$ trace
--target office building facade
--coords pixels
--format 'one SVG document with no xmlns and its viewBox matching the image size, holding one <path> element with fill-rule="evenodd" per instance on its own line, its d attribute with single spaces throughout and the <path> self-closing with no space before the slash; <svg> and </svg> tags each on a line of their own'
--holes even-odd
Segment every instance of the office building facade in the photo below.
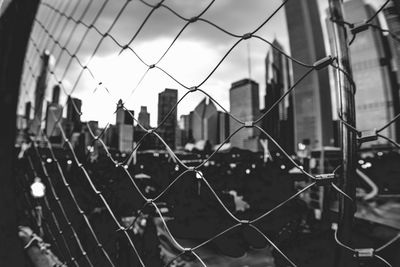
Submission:
<svg viewBox="0 0 400 267">
<path fill-rule="evenodd" d="M 33 120 L 30 126 L 30 132 L 36 135 L 39 133 L 42 127 L 42 120 L 44 99 L 46 92 L 48 80 L 48 74 L 50 55 L 46 50 L 42 57 L 41 68 L 39 76 L 37 79 L 36 86 L 34 94 L 34 111 Z"/>
<path fill-rule="evenodd" d="M 221 111 L 218 111 L 218 124 L 217 122 L 218 127 L 218 131 L 217 144 L 220 144 L 226 141 L 229 136 L 230 132 L 230 119 L 229 115 L 225 112 Z"/>
<path fill-rule="evenodd" d="M 57 85 L 53 87 L 52 103 L 47 102 L 46 117 L 46 122 L 45 131 L 47 136 L 52 143 L 61 143 L 62 138 L 61 137 L 61 130 L 57 124 L 62 122 L 63 108 L 59 103 L 60 91 L 60 87 Z"/>
<path fill-rule="evenodd" d="M 236 82 L 232 83 L 230 90 L 230 114 L 243 121 L 254 121 L 260 116 L 259 101 L 259 84 L 250 79 L 243 79 Z M 230 142 L 233 147 L 250 150 L 255 152 L 260 151 L 259 136 L 259 130 L 252 128 L 244 128 L 231 137 Z M 230 118 L 230 133 L 232 133 L 242 126 L 242 125 L 232 118 Z"/>
<path fill-rule="evenodd" d="M 333 144 L 332 114 L 329 76 L 327 68 L 317 71 L 313 71 L 297 85 L 292 94 L 293 98 L 294 122 L 294 132 L 295 146 L 300 143 L 309 142 L 312 148 L 320 149 L 323 146 L 328 146 Z M 305 1 L 290 1 L 285 6 L 285 10 L 289 36 L 290 50 L 291 56 L 299 60 L 308 64 L 312 64 L 316 61 L 326 56 L 318 6 L 316 0 L 309 0 Z M 309 70 L 293 62 L 292 66 L 293 76 L 292 84 L 300 79 L 307 71 Z"/>
<path fill-rule="evenodd" d="M 134 112 L 133 110 L 129 110 L 129 111 L 122 108 L 118 108 L 116 112 L 116 123 L 117 139 L 118 141 L 117 148 L 120 152 L 127 153 L 131 152 L 133 150 L 134 132 L 134 122 L 133 115 L 134 117 Z"/>
<path fill-rule="evenodd" d="M 384 36 L 388 41 L 390 48 L 390 55 L 387 55 L 387 57 L 390 62 L 390 68 L 391 66 L 390 75 L 395 72 L 395 82 L 393 77 L 391 77 L 392 83 L 393 112 L 396 114 L 400 113 L 400 75 L 400 43 L 389 36 Z M 387 7 L 383 11 L 384 17 L 385 17 L 388 29 L 396 36 L 400 36 L 400 1 L 393 1 L 388 3 Z M 396 121 L 394 124 L 395 132 L 395 140 L 400 143 L 400 121 Z"/>
<path fill-rule="evenodd" d="M 294 149 L 294 131 L 293 108 L 293 98 L 291 94 L 287 95 L 282 101 L 278 102 L 279 98 L 283 96 L 290 88 L 290 63 L 289 59 L 274 49 L 269 50 L 265 60 L 266 74 L 266 84 L 265 107 L 262 113 L 269 112 L 262 120 L 262 128 L 289 153 L 293 153 Z M 272 44 L 282 51 L 284 50 L 281 44 L 275 39 Z M 271 146 L 269 150 L 276 150 L 276 147 Z M 267 137 L 262 134 L 263 138 Z"/>
<path fill-rule="evenodd" d="M 388 44 L 381 32 L 372 28 L 367 31 L 359 33 L 350 47 L 350 56 L 353 78 L 358 87 L 355 95 L 356 115 L 356 127 L 361 131 L 365 131 L 372 130 L 388 122 L 394 117 L 393 92 L 393 86 L 397 86 L 393 80 L 396 79 L 395 75 L 391 77 L 391 67 L 389 53 L 390 53 Z M 362 0 L 352 0 L 344 3 L 345 16 L 345 20 L 354 23 L 365 20 L 373 15 L 376 11 Z M 385 139 L 378 139 L 378 140 L 364 144 L 363 148 L 388 144 Z M 390 138 L 395 138 L 395 127 L 390 127 L 381 133 Z M 332 39 L 333 39 L 332 32 L 328 26 L 328 32 L 331 42 L 331 48 L 333 48 Z M 375 18 L 372 23 L 379 26 L 379 20 Z"/>
<path fill-rule="evenodd" d="M 170 112 L 176 104 L 178 100 L 178 91 L 174 89 L 168 89 L 168 88 L 158 94 L 158 125 L 163 124 L 159 127 L 158 131 L 163 139 L 171 149 L 175 149 L 176 145 L 176 130 L 178 129 L 177 120 L 177 109 L 173 110 L 170 114 Z M 165 149 L 165 147 L 159 139 L 157 146 L 162 149 Z"/>
<path fill-rule="evenodd" d="M 147 106 L 141 106 L 140 113 L 139 111 L 138 117 L 138 121 L 144 128 L 148 129 L 150 126 L 150 113 L 148 113 L 147 108 Z"/>
<path fill-rule="evenodd" d="M 181 142 L 182 146 L 184 146 L 188 143 L 193 143 L 194 141 L 193 135 L 192 122 L 193 112 L 189 113 L 191 114 L 182 115 L 180 116 L 179 127 L 181 134 Z"/>
<path fill-rule="evenodd" d="M 82 102 L 80 99 L 71 97 L 69 95 L 67 102 L 67 112 L 66 121 L 68 121 L 72 126 L 72 131 L 75 132 L 80 132 L 81 130 L 81 118 L 80 120 L 81 112 Z"/>
<path fill-rule="evenodd" d="M 209 141 L 211 145 L 217 144 L 218 140 L 218 112 L 216 107 L 214 103 L 205 98 L 196 106 L 193 112 L 192 126 L 193 132 L 193 137 L 196 142 L 202 140 Z"/>
</svg>

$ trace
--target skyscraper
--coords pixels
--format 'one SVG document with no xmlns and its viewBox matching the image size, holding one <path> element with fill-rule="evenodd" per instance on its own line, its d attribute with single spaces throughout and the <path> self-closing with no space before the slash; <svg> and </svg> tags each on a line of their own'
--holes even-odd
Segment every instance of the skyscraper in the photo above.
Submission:
<svg viewBox="0 0 400 267">
<path fill-rule="evenodd" d="M 397 36 L 400 36 L 400 15 L 397 11 L 396 7 L 395 7 L 393 2 L 389 2 L 389 3 L 383 11 L 387 24 L 388 28 L 391 32 Z M 399 70 L 400 64 L 400 46 L 397 42 L 393 44 L 395 52 L 394 54 L 395 54 L 396 65 L 398 72 L 398 80 L 400 80 L 400 68 Z"/>
<path fill-rule="evenodd" d="M 55 85 L 53 88 L 52 103 L 55 104 L 59 104 L 60 92 L 60 87 L 59 85 Z"/>
<path fill-rule="evenodd" d="M 395 9 L 396 9 L 398 14 L 400 14 L 400 0 L 393 0 L 391 1 L 394 5 Z M 390 4 L 389 5 L 390 7 Z"/>
<path fill-rule="evenodd" d="M 31 115 L 31 108 L 32 110 L 31 102 L 29 101 L 25 103 L 25 114 L 24 116 L 28 123 L 30 119 L 31 118 L 30 113 Z"/>
<path fill-rule="evenodd" d="M 400 113 L 400 99 L 399 97 L 400 93 L 399 88 L 400 90 L 400 43 L 397 41 L 390 38 L 390 36 L 383 36 L 387 37 L 390 48 L 390 55 L 388 55 L 388 58 L 391 62 L 391 64 L 387 66 L 391 67 L 391 72 L 394 72 L 396 75 L 396 80 L 394 85 L 392 81 L 393 113 L 396 114 Z M 400 1 L 392 1 L 394 2 L 389 2 L 387 6 L 383 11 L 387 24 L 388 28 L 391 32 L 397 36 L 400 36 Z M 396 141 L 400 143 L 400 121 L 395 121 Z M 393 77 L 390 78 L 393 80 Z"/>
<path fill-rule="evenodd" d="M 232 83 L 230 90 L 230 114 L 238 118 L 243 121 L 253 121 L 257 119 L 260 114 L 259 103 L 259 86 L 255 81 L 248 79 L 243 79 L 236 82 Z M 243 128 L 230 139 L 232 146 L 243 149 L 247 149 L 255 152 L 260 150 L 259 139 L 258 141 L 259 131 L 254 128 Z M 230 133 L 232 133 L 242 126 L 234 119 L 230 118 Z"/>
<path fill-rule="evenodd" d="M 218 136 L 218 112 L 216 107 L 214 103 L 204 98 L 196 107 L 193 112 L 193 122 L 192 120 L 193 137 L 195 141 L 205 140 L 210 142 L 211 146 L 217 144 Z"/>
<path fill-rule="evenodd" d="M 293 112 L 293 106 L 292 95 L 289 94 L 263 118 L 262 126 L 286 151 L 291 153 L 294 151 Z M 274 49 L 269 50 L 265 60 L 266 72 L 266 84 L 265 109 L 261 112 L 265 112 L 273 106 L 283 94 L 287 92 L 290 87 L 290 73 L 289 69 L 290 65 L 289 59 Z M 284 50 L 281 44 L 275 39 L 272 44 L 282 51 Z"/>
<path fill-rule="evenodd" d="M 147 111 L 147 106 L 141 106 L 141 109 L 138 116 L 138 120 L 141 125 L 147 129 L 150 127 L 150 115 Z"/>
<path fill-rule="evenodd" d="M 116 127 L 118 139 L 118 147 L 117 147 L 120 152 L 127 152 L 127 153 L 131 152 L 133 148 L 134 132 L 134 121 L 132 116 L 134 115 L 134 111 L 133 110 L 129 111 L 122 108 L 118 108 L 116 112 Z M 122 101 L 120 100 L 119 104 L 122 104 Z"/>
<path fill-rule="evenodd" d="M 193 143 L 194 142 L 193 133 L 193 123 L 194 111 L 191 111 L 188 116 L 188 141 Z"/>
<path fill-rule="evenodd" d="M 116 112 L 116 125 L 121 124 L 133 125 L 134 124 L 134 120 L 133 118 L 134 114 L 134 110 L 126 110 L 122 108 L 119 108 Z"/>
<path fill-rule="evenodd" d="M 178 99 L 178 91 L 174 89 L 165 89 L 163 92 L 159 93 L 158 102 L 158 126 L 163 122 L 159 129 L 160 136 L 161 136 L 171 149 L 175 149 L 176 136 L 177 124 L 177 108 L 169 114 L 169 113 L 173 108 L 176 104 Z M 165 148 L 161 142 L 159 142 L 159 148 Z"/>
<path fill-rule="evenodd" d="M 72 138 L 75 132 L 76 133 L 80 133 L 82 128 L 80 117 L 82 103 L 81 99 L 73 98 L 69 96 L 67 99 L 67 106 L 66 104 L 67 111 L 66 118 L 62 119 L 62 126 L 65 132 L 67 138 Z"/>
<path fill-rule="evenodd" d="M 37 134 L 41 128 L 42 122 L 43 105 L 45 93 L 46 91 L 48 79 L 48 73 L 50 54 L 45 50 L 42 57 L 42 63 L 40 72 L 39 76 L 37 80 L 34 96 L 35 97 L 34 102 L 34 112 L 33 121 L 31 125 L 30 130 L 32 133 Z"/>
<path fill-rule="evenodd" d="M 46 125 L 45 127 L 47 136 L 52 143 L 60 143 L 61 141 L 61 131 L 57 124 L 61 119 L 63 110 L 62 106 L 58 104 L 48 103 L 48 104 L 46 112 Z"/>
<path fill-rule="evenodd" d="M 325 68 L 318 71 L 313 71 L 303 80 L 298 84 L 293 92 L 294 122 L 295 127 L 294 131 L 295 141 L 296 145 L 304 140 L 309 140 L 312 148 L 318 148 L 332 144 L 333 140 L 331 101 L 328 70 Z M 305 1 L 290 1 L 285 6 L 289 37 L 291 56 L 303 62 L 310 64 L 326 56 L 319 12 L 316 0 L 309 0 Z M 294 82 L 299 79 L 309 70 L 293 62 L 293 78 Z"/>
<path fill-rule="evenodd" d="M 230 129 L 230 125 L 229 121 L 230 117 L 229 116 L 226 112 L 220 111 L 218 111 L 218 135 L 217 144 L 221 144 L 223 142 L 229 137 Z"/>
<path fill-rule="evenodd" d="M 72 132 L 80 132 L 81 130 L 81 118 L 80 120 L 81 112 L 82 102 L 80 99 L 71 97 L 69 95 L 67 102 L 67 116 L 66 120 L 71 123 L 72 128 Z"/>
<path fill-rule="evenodd" d="M 179 123 L 179 128 L 181 132 L 182 146 L 184 146 L 188 143 L 192 143 L 194 141 L 193 138 L 192 122 L 193 112 L 190 113 L 192 114 L 182 115 L 181 115 Z"/>
<path fill-rule="evenodd" d="M 350 47 L 350 56 L 353 78 L 357 85 L 357 90 L 355 95 L 356 113 L 356 127 L 360 130 L 372 130 L 388 122 L 394 116 L 393 105 L 392 85 L 393 81 L 390 77 L 391 68 L 388 53 L 390 52 L 381 32 L 374 29 L 368 29 L 370 30 L 359 33 Z M 375 12 L 371 6 L 367 5 L 361 0 L 352 0 L 344 3 L 344 11 L 345 20 L 351 23 L 362 21 L 372 16 Z M 394 127 L 389 127 L 382 134 L 391 138 L 395 137 Z M 386 144 L 387 140 L 379 139 L 376 141 L 367 143 L 362 146 L 365 147 L 381 144 Z M 375 18 L 372 24 L 379 25 L 379 21 Z M 332 32 L 328 28 L 328 33 L 332 39 Z"/>
<path fill-rule="evenodd" d="M 110 148 L 117 149 L 118 147 L 118 137 L 117 126 L 111 124 L 108 127 L 102 136 L 103 137 L 101 137 L 105 144 Z"/>
<path fill-rule="evenodd" d="M 57 85 L 53 87 L 53 89 L 52 102 L 47 104 L 46 115 L 46 128 L 45 126 L 47 136 L 52 143 L 61 143 L 61 131 L 57 125 L 58 121 L 61 121 L 62 118 L 63 108 L 59 103 L 60 89 L 61 88 Z"/>
</svg>

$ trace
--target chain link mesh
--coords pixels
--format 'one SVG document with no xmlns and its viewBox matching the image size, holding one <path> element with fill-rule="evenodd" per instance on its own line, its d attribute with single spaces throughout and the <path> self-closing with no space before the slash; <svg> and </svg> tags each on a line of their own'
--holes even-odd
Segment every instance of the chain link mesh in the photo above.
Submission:
<svg viewBox="0 0 400 267">
<path fill-rule="evenodd" d="M 87 121 L 86 125 L 93 140 L 101 145 L 113 166 L 124 173 L 141 199 L 142 208 L 136 213 L 140 214 L 147 208 L 152 207 L 161 220 L 164 228 L 180 251 L 176 258 L 170 261 L 167 266 L 183 255 L 193 255 L 203 267 L 207 265 L 196 251 L 220 237 L 242 226 L 248 226 L 254 230 L 292 266 L 298 266 L 256 224 L 312 187 L 329 186 L 338 193 L 346 197 L 355 205 L 354 200 L 335 184 L 340 166 L 336 167 L 332 174 L 314 175 L 307 171 L 294 160 L 267 131 L 257 124 L 265 117 L 311 73 L 330 66 L 338 71 L 343 71 L 337 63 L 336 58 L 327 57 L 312 64 L 302 62 L 290 56 L 256 33 L 266 24 L 284 7 L 288 0 L 284 1 L 256 28 L 245 34 L 233 33 L 202 16 L 211 9 L 216 1 L 212 0 L 197 16 L 187 18 L 180 14 L 162 0 L 154 5 L 142 0 L 138 1 L 149 8 L 148 12 L 136 31 L 131 34 L 131 38 L 125 43 L 118 41 L 111 33 L 123 13 L 133 1 L 127 0 L 116 13 L 107 29 L 103 32 L 96 24 L 111 1 L 107 0 L 103 1 L 90 22 L 83 20 L 93 8 L 94 1 L 60 1 L 56 2 L 43 0 L 39 8 L 46 11 L 46 18 L 35 17 L 34 30 L 37 34 L 37 39 L 30 37 L 29 48 L 25 58 L 25 68 L 21 86 L 22 90 L 20 103 L 23 103 L 39 75 L 35 72 L 39 67 L 43 51 L 47 49 L 51 55 L 55 55 L 55 66 L 47 72 L 58 84 L 68 97 L 73 95 L 84 74 L 88 74 L 97 86 L 94 90 L 104 90 L 112 97 L 112 90 L 104 86 L 101 77 L 96 77 L 89 67 L 90 63 L 97 54 L 103 42 L 107 39 L 111 40 L 120 53 L 131 52 L 146 68 L 138 82 L 131 91 L 130 96 L 137 90 L 148 73 L 157 69 L 181 86 L 187 89 L 185 93 L 155 128 L 145 128 L 122 103 L 116 107 L 127 111 L 136 123 L 146 133 L 135 146 L 126 160 L 122 161 L 114 157 L 101 137 L 109 130 L 108 125 L 98 136 Z M 285 200 L 255 218 L 241 219 L 232 213 L 207 178 L 201 171 L 202 167 L 214 158 L 216 153 L 236 134 L 246 128 L 255 128 L 265 135 L 280 151 L 309 181 L 306 186 Z M 254 121 L 244 121 L 231 114 L 201 86 L 211 77 L 228 56 L 240 43 L 252 38 L 260 40 L 293 62 L 308 69 L 274 104 Z M 51 196 L 57 205 L 52 207 L 48 200 L 48 196 L 44 198 L 45 214 L 32 214 L 42 217 L 46 231 L 59 256 L 69 265 L 81 266 L 79 259 L 83 258 L 88 266 L 95 266 L 88 254 L 64 207 L 64 203 L 70 200 L 80 215 L 108 265 L 116 266 L 111 257 L 101 243 L 88 217 L 71 188 L 61 165 L 45 132 L 40 130 L 31 139 L 32 146 L 26 156 L 29 167 L 25 176 L 28 180 L 21 182 L 21 187 L 27 188 L 30 177 L 44 176 L 50 187 Z M 161 137 L 159 129 L 177 108 L 181 101 L 194 92 L 202 93 L 223 110 L 241 126 L 231 133 L 216 150 L 194 167 L 183 161 Z M 230 226 L 193 247 L 185 247 L 173 236 L 157 203 L 161 197 L 169 193 L 179 180 L 188 174 L 194 175 L 197 179 L 197 183 L 206 187 L 232 221 Z M 193 85 L 185 84 L 159 65 L 183 32 L 195 23 L 204 23 L 217 30 L 236 39 L 234 43 L 198 84 Z M 149 135 L 160 141 L 173 159 L 183 169 L 156 197 L 148 198 L 128 169 L 129 160 Z M 183 26 L 159 59 L 152 63 L 146 62 L 134 49 L 133 43 L 145 25 L 160 8 L 168 10 L 174 16 L 184 22 Z M 61 123 L 62 111 L 60 115 L 50 114 L 57 122 L 52 131 L 58 128 L 76 166 L 78 166 L 91 188 L 110 215 L 119 231 L 123 233 L 142 267 L 146 265 L 129 232 L 135 222 L 128 226 L 123 226 L 102 190 L 93 182 L 90 169 L 78 156 Z M 64 199 L 59 196 L 40 149 L 41 144 L 40 140 L 44 140 L 62 183 L 70 199 Z M 85 42 L 89 42 L 89 34 L 97 34 L 99 39 L 87 60 L 78 56 Z M 385 139 L 396 147 L 400 148 L 397 142 L 380 133 L 400 118 L 399 113 L 391 121 L 374 131 L 373 137 Z M 389 31 L 371 23 L 388 1 L 365 23 L 365 29 L 374 28 L 387 33 L 396 41 L 400 43 L 400 38 Z M 79 65 L 80 70 L 69 91 L 65 87 L 64 82 L 74 63 Z M 388 266 L 392 265 L 377 254 L 400 238 L 400 234 L 375 250 L 370 256 L 377 258 Z M 67 48 L 80 27 L 84 27 L 84 33 L 75 49 Z M 335 230 L 334 237 L 338 245 L 358 256 L 363 255 L 361 251 L 346 245 L 339 240 Z M 68 57 L 62 76 L 57 76 L 54 70 L 60 63 L 62 57 Z M 358 36 L 354 24 L 335 21 L 353 33 L 352 41 Z M 360 146 L 364 141 L 362 133 L 342 120 L 341 122 L 358 134 Z M 58 207 L 67 228 L 63 229 L 54 211 Z M 35 210 L 28 194 L 25 190 L 24 198 L 28 208 Z M 73 24 L 72 31 L 65 37 L 65 32 L 69 23 Z M 75 110 L 80 116 L 82 113 L 72 100 Z M 64 235 L 67 231 L 71 233 L 71 239 Z M 79 9 L 83 11 L 78 17 Z M 56 228 L 56 234 L 51 230 Z M 346 73 L 346 77 L 352 78 Z"/>
</svg>

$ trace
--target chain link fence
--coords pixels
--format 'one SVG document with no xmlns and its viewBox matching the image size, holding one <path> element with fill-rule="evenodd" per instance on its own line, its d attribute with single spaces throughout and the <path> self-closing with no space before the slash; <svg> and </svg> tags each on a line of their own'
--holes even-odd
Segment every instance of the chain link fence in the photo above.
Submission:
<svg viewBox="0 0 400 267">
<path fill-rule="evenodd" d="M 136 218 L 128 223 L 121 221 L 120 211 L 116 211 L 106 187 L 100 184 L 93 178 L 95 165 L 82 156 L 80 150 L 72 142 L 62 123 L 63 112 L 50 114 L 56 122 L 53 130 L 44 132 L 39 125 L 36 133 L 30 136 L 30 146 L 23 154 L 20 183 L 25 208 L 30 222 L 35 225 L 40 222 L 39 228 L 43 229 L 45 240 L 51 243 L 55 253 L 67 266 L 120 266 L 114 261 L 119 252 L 110 247 L 109 241 L 96 228 L 87 209 L 81 204 L 82 200 L 71 186 L 72 175 L 84 178 L 91 196 L 96 196 L 98 205 L 109 214 L 114 224 L 114 233 L 124 237 L 130 254 L 135 255 L 138 266 L 146 266 L 148 256 L 136 239 L 141 237 L 132 234 L 132 230 L 141 219 L 149 214 L 158 218 L 163 229 L 178 250 L 175 256 L 166 261 L 164 266 L 177 266 L 179 258 L 192 258 L 203 266 L 208 266 L 198 251 L 224 235 L 228 235 L 239 229 L 246 229 L 259 237 L 286 261 L 283 265 L 298 266 L 261 226 L 267 224 L 270 217 L 310 189 L 323 186 L 332 190 L 355 205 L 356 201 L 338 186 L 341 165 L 336 166 L 332 173 L 313 174 L 302 166 L 260 125 L 261 120 L 268 115 L 311 73 L 326 68 L 332 68 L 335 72 L 343 72 L 355 91 L 356 85 L 349 74 L 344 70 L 335 56 L 331 55 L 314 62 L 302 62 L 290 56 L 258 33 L 290 0 L 284 1 L 266 17 L 259 26 L 244 34 L 234 33 L 203 17 L 217 1 L 213 0 L 196 16 L 188 18 L 176 11 L 164 0 L 154 4 L 141 0 L 137 0 L 148 9 L 146 16 L 127 42 L 118 41 L 111 33 L 123 13 L 134 1 L 125 1 L 112 17 L 106 30 L 102 30 L 97 24 L 107 5 L 112 5 L 112 1 L 106 0 L 100 4 L 95 1 L 44 1 L 40 3 L 39 13 L 47 15 L 36 17 L 26 56 L 24 73 L 21 83 L 21 104 L 25 101 L 41 74 L 37 71 L 46 56 L 45 51 L 54 56 L 54 66 L 46 73 L 60 86 L 66 97 L 73 97 L 84 75 L 88 75 L 97 86 L 92 91 L 103 90 L 113 99 L 113 88 L 107 88 L 100 77 L 96 77 L 89 66 L 106 40 L 112 42 L 115 49 L 122 53 L 132 53 L 146 69 L 130 93 L 139 90 L 144 77 L 156 69 L 187 90 L 168 113 L 155 128 L 146 128 L 125 106 L 123 101 L 118 102 L 116 110 L 125 110 L 145 133 L 125 159 L 115 156 L 102 138 L 109 129 L 108 124 L 101 133 L 97 133 L 87 121 L 86 126 L 94 143 L 98 143 L 107 156 L 107 166 L 112 166 L 117 173 L 129 181 L 130 190 L 136 197 Z M 205 169 L 231 137 L 249 128 L 257 129 L 277 148 L 287 163 L 297 169 L 307 180 L 306 186 L 254 217 L 243 217 L 236 214 L 221 195 L 220 188 L 216 182 L 208 178 Z M 230 113 L 202 87 L 238 45 L 249 39 L 258 39 L 287 58 L 294 64 L 298 64 L 308 69 L 272 106 L 253 121 L 244 121 Z M 194 164 L 186 161 L 169 146 L 160 133 L 160 129 L 184 99 L 196 92 L 207 97 L 240 125 L 220 145 L 217 149 Z M 208 191 L 208 196 L 216 201 L 213 205 L 219 205 L 220 216 L 228 216 L 229 225 L 206 237 L 196 245 L 186 246 L 175 237 L 168 224 L 169 219 L 162 209 L 161 199 L 169 194 L 174 194 L 174 189 L 182 179 L 191 181 L 199 193 L 204 190 Z M 198 84 L 184 84 L 159 64 L 168 53 L 182 34 L 195 23 L 202 23 L 236 39 L 233 44 Z M 163 145 L 175 167 L 173 178 L 160 190 L 150 197 L 141 184 L 134 176 L 130 164 L 139 147 L 147 138 L 154 138 Z M 146 62 L 135 49 L 134 42 L 141 31 L 159 9 L 164 9 L 184 23 L 168 47 L 156 62 Z M 400 234 L 377 248 L 355 248 L 339 240 L 336 229 L 332 235 L 337 245 L 345 249 L 359 261 L 375 257 L 387 266 L 393 266 L 379 253 L 400 238 Z M 358 130 L 339 115 L 342 123 L 357 135 L 359 145 L 382 137 L 399 149 L 399 143 L 383 135 L 383 131 L 399 119 L 400 114 L 376 130 L 366 133 Z M 360 32 L 375 29 L 388 33 L 394 41 L 399 42 L 399 37 L 371 22 L 390 1 L 386 2 L 369 20 L 357 25 L 343 21 L 333 21 L 348 30 L 352 35 L 349 46 Z M 32 198 L 27 189 L 34 177 L 42 177 L 49 190 L 42 202 L 43 212 L 37 208 L 37 200 Z M 64 155 L 58 155 L 49 139 L 55 131 L 59 131 L 65 144 Z M 94 42 L 90 35 L 97 35 L 96 43 L 88 58 L 80 58 L 79 54 L 87 42 Z M 74 65 L 80 69 L 70 86 L 65 86 L 65 81 Z M 97 252 L 92 252 L 91 243 L 81 239 L 85 230 L 94 242 Z M 70 49 L 70 43 L 79 30 L 82 34 L 75 49 Z M 55 72 L 63 58 L 67 58 L 63 65 L 64 69 L 60 75 Z M 80 108 L 71 100 L 75 113 L 82 115 Z M 75 173 L 67 171 L 68 164 L 75 167 Z M 77 226 L 76 213 L 84 223 Z M 41 108 L 31 107 L 37 115 Z M 65 155 L 69 155 L 71 163 L 66 163 Z M 67 32 L 68 24 L 73 25 L 72 30 Z M 68 106 L 68 100 L 63 109 Z"/>
</svg>

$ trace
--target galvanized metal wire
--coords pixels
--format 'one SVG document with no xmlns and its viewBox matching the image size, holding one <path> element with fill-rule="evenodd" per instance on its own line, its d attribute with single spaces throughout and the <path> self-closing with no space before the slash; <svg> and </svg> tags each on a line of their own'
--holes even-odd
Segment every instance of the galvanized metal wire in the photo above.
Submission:
<svg viewBox="0 0 400 267">
<path fill-rule="evenodd" d="M 102 1 L 91 22 L 84 22 L 84 18 L 91 9 L 94 1 L 61 1 L 56 5 L 51 1 L 42 1 L 40 8 L 47 10 L 47 17 L 43 18 L 35 17 L 35 30 L 41 31 L 38 39 L 30 37 L 29 48 L 25 61 L 24 75 L 21 84 L 23 101 L 27 96 L 39 74 L 34 71 L 38 68 L 43 51 L 47 49 L 52 56 L 58 48 L 60 52 L 55 57 L 55 67 L 47 72 L 62 89 L 66 96 L 72 97 L 85 72 L 89 74 L 91 78 L 97 85 L 94 91 L 102 87 L 113 99 L 112 88 L 105 88 L 100 77 L 95 77 L 94 73 L 88 66 L 99 51 L 100 46 L 107 39 L 111 40 L 120 53 L 131 52 L 146 68 L 138 82 L 132 89 L 128 98 L 140 87 L 143 80 L 150 71 L 157 69 L 181 86 L 187 89 L 185 93 L 155 128 L 145 128 L 121 102 L 116 108 L 126 110 L 136 123 L 145 133 L 133 149 L 127 159 L 133 155 L 148 136 L 152 136 L 160 142 L 183 170 L 156 196 L 152 198 L 147 197 L 128 170 L 129 160 L 121 161 L 114 157 L 101 137 L 108 130 L 107 126 L 98 136 L 87 121 L 86 125 L 94 142 L 98 142 L 115 168 L 123 171 L 142 201 L 139 213 L 146 207 L 152 207 L 161 220 L 164 227 L 173 242 L 181 251 L 177 258 L 185 254 L 192 254 L 204 267 L 206 264 L 197 252 L 203 246 L 243 225 L 251 227 L 292 266 L 297 266 L 256 224 L 309 189 L 320 185 L 329 186 L 337 193 L 355 203 L 334 181 L 325 182 L 323 174 L 318 176 L 310 173 L 297 163 L 268 132 L 257 124 L 273 110 L 290 94 L 295 90 L 297 85 L 311 73 L 320 70 L 319 62 L 304 62 L 292 57 L 268 40 L 256 33 L 265 25 L 282 9 L 289 0 L 285 0 L 253 30 L 244 34 L 237 34 L 223 28 L 212 21 L 206 19 L 202 16 L 212 8 L 216 0 L 212 0 L 199 14 L 191 18 L 186 18 L 168 5 L 162 0 L 155 4 L 151 4 L 143 0 L 138 1 L 148 8 L 148 12 L 136 31 L 132 32 L 128 42 L 122 43 L 110 33 L 127 8 L 134 1 L 126 0 L 117 11 L 106 31 L 101 31 L 96 24 L 110 1 L 106 0 Z M 239 219 L 227 206 L 200 170 L 206 163 L 210 161 L 233 136 L 247 128 L 254 128 L 263 133 L 280 151 L 309 181 L 305 187 L 255 218 Z M 231 114 L 202 87 L 209 79 L 237 46 L 251 38 L 260 40 L 285 57 L 308 70 L 269 108 L 254 121 L 244 121 Z M 239 123 L 239 127 L 231 133 L 214 152 L 195 166 L 190 166 L 180 159 L 162 137 L 159 130 L 174 112 L 182 101 L 194 92 L 201 93 L 227 113 L 229 117 Z M 179 243 L 170 230 L 156 201 L 166 194 L 189 172 L 197 176 L 197 183 L 205 186 L 232 221 L 232 225 L 192 247 L 185 247 Z M 204 23 L 217 30 L 236 39 L 231 46 L 198 84 L 191 85 L 185 84 L 159 65 L 185 30 L 195 23 Z M 33 156 L 40 164 L 41 172 L 50 185 L 50 191 L 78 247 L 79 255 L 74 255 L 54 212 L 46 197 L 44 203 L 50 217 L 45 220 L 54 224 L 65 248 L 66 255 L 62 257 L 69 263 L 78 266 L 77 256 L 83 257 L 89 266 L 93 265 L 63 206 L 64 200 L 59 198 L 39 149 L 40 141 L 44 141 L 50 152 L 50 156 L 75 207 L 80 214 L 109 266 L 115 266 L 111 258 L 100 242 L 88 217 L 81 207 L 55 154 L 51 143 L 45 132 L 39 130 L 31 140 L 33 153 L 29 153 L 27 157 L 32 177 L 39 176 L 32 161 Z M 153 63 L 146 62 L 135 49 L 134 43 L 139 34 L 159 8 L 163 8 L 185 23 L 159 58 Z M 130 228 L 122 225 L 105 196 L 93 181 L 88 168 L 79 159 L 72 143 L 69 139 L 61 123 L 62 111 L 60 117 L 50 112 L 56 122 L 52 132 L 58 128 L 75 164 L 77 165 L 93 191 L 105 207 L 118 229 L 126 238 L 141 267 L 146 265 L 128 232 Z M 100 38 L 86 61 L 78 57 L 84 43 L 89 41 L 89 33 L 96 33 Z M 73 61 L 81 68 L 77 77 L 73 82 L 69 92 L 63 82 L 71 69 Z M 380 133 L 400 118 L 400 114 L 374 132 L 376 137 L 383 138 L 399 148 L 399 144 Z M 71 51 L 68 46 L 80 25 L 86 29 L 75 50 Z M 54 70 L 58 65 L 62 56 L 67 56 L 68 60 L 61 76 L 57 76 Z M 343 72 L 331 56 L 324 59 L 325 66 Z M 374 251 L 378 253 L 398 240 L 400 235 L 398 235 Z M 354 253 L 358 251 L 339 241 L 335 231 L 334 236 L 336 243 Z M 383 9 L 389 0 L 366 23 L 373 28 L 378 28 L 370 23 Z M 61 37 L 69 23 L 73 23 L 72 31 L 66 36 Z M 61 252 L 61 247 L 52 233 L 51 238 Z M 385 259 L 374 253 L 374 257 L 391 266 Z M 76 113 L 82 116 L 82 113 L 72 100 Z M 346 27 L 354 27 L 351 23 L 337 22 Z M 360 134 L 358 130 L 342 121 L 345 125 Z M 77 18 L 76 11 L 83 9 L 81 15 Z M 331 177 L 336 177 L 337 166 Z M 388 32 L 395 40 L 399 38 Z M 350 74 L 345 74 L 347 78 L 351 79 Z M 379 29 L 387 33 L 386 29 Z M 355 90 L 356 84 L 352 81 Z M 63 109 L 67 106 L 66 102 Z"/>
</svg>

